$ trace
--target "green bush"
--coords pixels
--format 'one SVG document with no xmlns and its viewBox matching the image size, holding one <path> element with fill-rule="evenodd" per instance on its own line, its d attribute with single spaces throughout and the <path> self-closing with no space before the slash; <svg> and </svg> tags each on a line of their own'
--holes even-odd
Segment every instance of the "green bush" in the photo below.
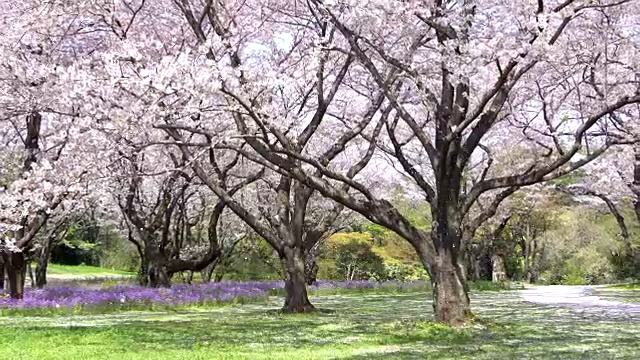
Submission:
<svg viewBox="0 0 640 360">
<path fill-rule="evenodd" d="M 334 280 L 385 280 L 386 274 L 383 258 L 373 251 L 374 241 L 373 237 L 367 233 L 338 233 L 329 238 L 322 252 L 321 257 L 325 260 L 332 260 L 336 268 L 332 272 L 335 276 Z"/>
<path fill-rule="evenodd" d="M 139 255 L 134 245 L 130 242 L 120 236 L 117 232 L 107 228 L 103 228 L 100 243 L 99 263 L 100 267 L 131 272 L 138 272 L 140 261 Z"/>
<path fill-rule="evenodd" d="M 227 266 L 216 268 L 214 272 L 214 278 L 221 275 L 224 280 L 239 281 L 266 281 L 281 280 L 283 271 L 281 261 L 270 245 L 262 238 L 257 237 L 253 238 L 249 238 L 237 245 L 235 251 L 228 260 Z"/>
<path fill-rule="evenodd" d="M 386 274 L 383 259 L 371 250 L 372 246 L 361 242 L 352 241 L 346 243 L 340 244 L 336 246 L 336 260 L 335 260 L 337 276 L 345 280 L 376 280 L 380 281 L 386 279 Z"/>
<path fill-rule="evenodd" d="M 319 270 L 317 276 L 318 279 L 327 280 L 339 280 L 336 264 L 334 259 L 321 258 L 318 261 Z"/>
<path fill-rule="evenodd" d="M 640 256 L 636 255 L 628 254 L 612 254 L 609 259 L 611 263 L 614 275 L 619 279 L 640 279 Z"/>
<path fill-rule="evenodd" d="M 400 282 L 409 282 L 421 280 L 426 280 L 429 278 L 427 273 L 425 269 L 420 265 L 416 264 L 405 264 L 397 262 L 384 262 L 385 274 L 386 280 L 392 280 Z"/>
</svg>

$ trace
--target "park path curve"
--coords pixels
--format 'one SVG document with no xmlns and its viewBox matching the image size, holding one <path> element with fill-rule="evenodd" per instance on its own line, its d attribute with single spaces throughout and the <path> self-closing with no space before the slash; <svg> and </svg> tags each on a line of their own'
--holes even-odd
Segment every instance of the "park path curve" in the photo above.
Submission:
<svg viewBox="0 0 640 360">
<path fill-rule="evenodd" d="M 550 286 L 537 286 L 518 291 L 524 301 L 536 304 L 570 309 L 584 316 L 602 317 L 612 319 L 624 319 L 640 321 L 640 303 L 624 302 L 606 299 L 596 294 L 596 291 L 603 286 L 576 286 L 554 285 Z"/>
</svg>

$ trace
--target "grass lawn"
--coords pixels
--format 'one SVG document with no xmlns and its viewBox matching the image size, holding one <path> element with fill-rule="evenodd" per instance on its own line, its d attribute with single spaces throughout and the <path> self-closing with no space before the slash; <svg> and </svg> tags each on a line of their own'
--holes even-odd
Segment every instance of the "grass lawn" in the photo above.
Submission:
<svg viewBox="0 0 640 360">
<path fill-rule="evenodd" d="M 640 290 L 640 283 L 632 283 L 628 284 L 614 285 L 606 287 L 606 289 L 619 290 Z"/>
<path fill-rule="evenodd" d="M 136 274 L 119 270 L 83 265 L 69 265 L 49 264 L 47 270 L 47 277 L 50 279 L 62 280 L 84 278 L 102 278 L 115 277 L 132 276 Z"/>
<path fill-rule="evenodd" d="M 596 292 L 597 295 L 607 299 L 616 300 L 624 302 L 635 303 L 640 303 L 640 283 L 635 283 L 631 284 L 627 284 L 610 286 L 598 289 Z"/>
<path fill-rule="evenodd" d="M 0 317 L 0 359 L 298 359 L 517 359 L 528 358 L 575 359 L 636 359 L 640 357 L 640 319 L 595 317 L 583 317 L 566 309 L 523 303 L 516 292 L 476 293 L 472 301 L 480 318 L 479 325 L 461 331 L 431 324 L 431 309 L 426 294 L 372 294 L 317 296 L 311 299 L 319 308 L 332 311 L 301 315 L 283 315 L 273 310 L 280 306 L 280 300 L 275 298 L 268 304 L 257 304 L 201 310 L 166 312 L 142 312 L 106 315 L 39 317 Z"/>
</svg>

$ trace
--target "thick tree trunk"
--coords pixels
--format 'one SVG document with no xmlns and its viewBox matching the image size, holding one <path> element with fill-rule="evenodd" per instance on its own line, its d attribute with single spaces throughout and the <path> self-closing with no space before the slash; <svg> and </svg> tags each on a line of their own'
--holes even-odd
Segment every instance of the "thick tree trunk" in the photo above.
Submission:
<svg viewBox="0 0 640 360">
<path fill-rule="evenodd" d="M 148 282 L 148 286 L 155 288 L 162 287 L 171 287 L 171 277 L 166 268 L 161 264 L 151 264 L 147 270 Z"/>
<path fill-rule="evenodd" d="M 496 253 L 492 255 L 492 282 L 503 282 L 507 280 L 506 272 L 504 255 Z"/>
<path fill-rule="evenodd" d="M 9 285 L 9 290 L 11 298 L 16 299 L 22 299 L 24 295 L 24 289 L 26 273 L 26 260 L 23 252 L 13 252 L 6 254 L 4 253 Z"/>
<path fill-rule="evenodd" d="M 434 243 L 440 245 L 436 254 L 430 254 L 424 249 L 417 248 L 420 259 L 431 277 L 431 284 L 433 288 L 433 308 L 435 315 L 435 321 L 457 327 L 466 325 L 472 316 L 469 300 L 469 290 L 459 262 L 457 252 L 453 251 L 459 244 L 458 240 L 455 229 L 444 230 L 440 227 L 439 231 L 434 230 L 431 234 L 431 239 Z"/>
<path fill-rule="evenodd" d="M 164 260 L 159 253 L 147 251 L 141 260 L 140 281 L 140 285 L 157 288 L 160 287 L 171 287 L 171 275 L 168 271 Z"/>
<path fill-rule="evenodd" d="M 444 249 L 440 249 L 439 254 L 435 255 L 433 262 L 429 267 L 430 271 L 433 290 L 433 306 L 435 314 L 435 321 L 456 327 L 465 325 L 471 317 L 470 302 L 468 294 L 468 288 L 460 267 L 454 254 Z"/>
<path fill-rule="evenodd" d="M 298 248 L 285 248 L 282 254 L 286 274 L 285 285 L 285 301 L 283 309 L 284 312 L 300 313 L 315 310 L 314 306 L 309 301 L 307 292 L 305 274 L 305 265 L 302 250 Z"/>
</svg>

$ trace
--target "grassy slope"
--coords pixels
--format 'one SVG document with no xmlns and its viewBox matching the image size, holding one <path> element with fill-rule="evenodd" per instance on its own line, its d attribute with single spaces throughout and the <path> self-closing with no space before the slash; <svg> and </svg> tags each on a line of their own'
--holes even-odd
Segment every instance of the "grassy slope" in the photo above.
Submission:
<svg viewBox="0 0 640 360">
<path fill-rule="evenodd" d="M 111 269 L 90 266 L 82 265 L 72 266 L 68 265 L 50 264 L 47 269 L 47 276 L 51 279 L 64 279 L 87 278 L 94 277 L 98 278 L 109 277 L 119 277 L 131 275 L 135 275 L 135 274 L 123 271 Z"/>
<path fill-rule="evenodd" d="M 633 284 L 628 284 L 614 285 L 606 287 L 606 289 L 617 290 L 640 290 L 640 283 L 631 283 Z"/>
<path fill-rule="evenodd" d="M 565 309 L 528 305 L 522 302 L 514 292 L 480 293 L 474 296 L 475 310 L 487 324 L 464 330 L 448 329 L 430 324 L 430 305 L 423 294 L 410 294 L 313 297 L 316 306 L 334 311 L 309 315 L 281 315 L 271 310 L 281 305 L 276 301 L 268 305 L 249 305 L 203 311 L 160 313 L 135 313 L 115 315 L 34 318 L 0 318 L 1 359 L 50 359 L 71 358 L 94 359 L 242 359 L 412 359 L 445 358 L 449 359 L 580 358 L 639 358 L 640 320 L 583 318 Z"/>
</svg>

